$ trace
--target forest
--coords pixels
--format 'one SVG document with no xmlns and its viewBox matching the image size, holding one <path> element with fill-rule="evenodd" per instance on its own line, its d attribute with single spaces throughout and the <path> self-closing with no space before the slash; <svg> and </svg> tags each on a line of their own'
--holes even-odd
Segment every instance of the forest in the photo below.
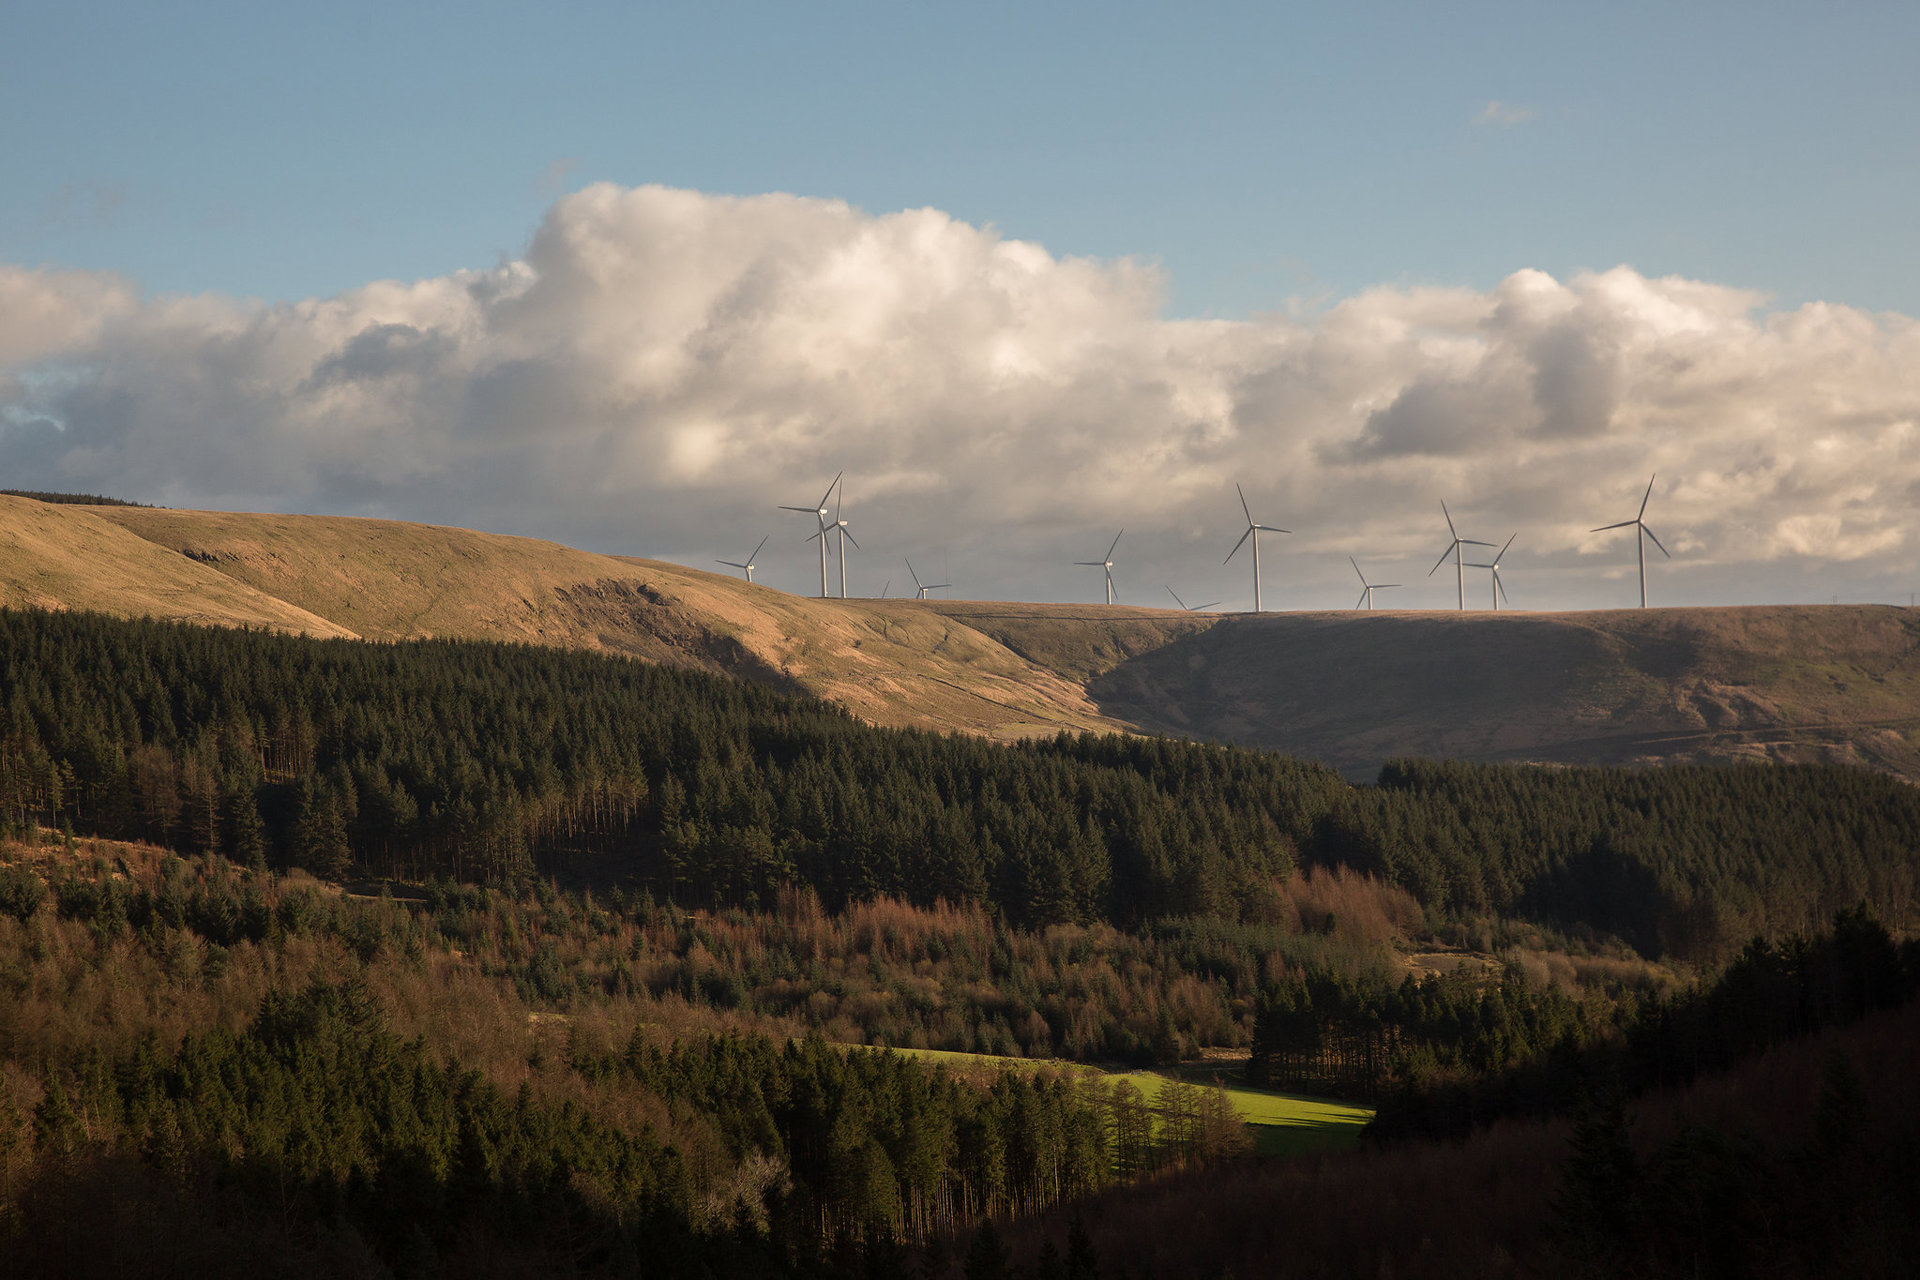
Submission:
<svg viewBox="0 0 1920 1280">
<path fill-rule="evenodd" d="M 684 905 L 762 906 L 785 884 L 808 885 L 831 910 L 884 896 L 982 907 L 1024 927 L 1103 921 L 1130 930 L 1171 918 L 1257 919 L 1274 884 L 1300 865 L 1356 870 L 1407 892 L 1450 941 L 1487 946 L 1499 921 L 1524 920 L 1575 942 L 1622 941 L 1646 957 L 1723 962 L 1752 938 L 1815 929 L 1836 910 L 1865 901 L 1899 930 L 1915 917 L 1920 793 L 1890 777 L 1837 766 L 1675 767 L 1644 771 L 1393 762 L 1374 786 L 1350 786 L 1325 767 L 1256 751 L 1174 740 L 1080 735 L 1009 746 L 956 736 L 872 728 L 820 700 L 614 657 L 480 642 L 362 643 L 33 611 L 0 611 L 0 814 L 18 830 L 37 825 L 226 855 L 246 865 L 307 868 L 325 876 L 505 883 L 541 876 L 637 890 Z"/>
<path fill-rule="evenodd" d="M 1817 765 L 1577 769 L 1396 760 L 1369 786 L 1272 753 L 1178 740 L 1066 734 L 1016 745 L 868 726 L 826 703 L 781 690 L 600 655 L 454 640 L 375 645 L 71 614 L 0 610 L 0 1266 L 12 1273 L 240 1275 L 261 1255 L 311 1275 L 569 1274 L 1135 1276 L 1145 1252 L 1113 1213 L 1134 1204 L 1143 1223 L 1198 1187 L 1221 1206 L 1255 1185 L 1302 1206 L 1331 1186 L 1375 1187 L 1526 1134 L 1535 1179 L 1564 1188 L 1509 1222 L 1536 1269 L 1687 1274 L 1687 1258 L 1747 1256 L 1672 1215 L 1646 1179 L 1693 1179 L 1689 1194 L 1791 1196 L 1832 1145 L 1741 1164 L 1723 1131 L 1635 1148 L 1627 1114 L 1913 1007 L 1920 976 L 1914 930 L 1920 794 L 1882 774 Z M 1169 1064 L 1238 1053 L 1251 1080 L 1376 1106 L 1366 1152 L 1315 1159 L 1317 1184 L 1249 1159 L 1249 1137 L 1220 1090 L 1169 1084 L 1151 1102 L 1072 1063 Z M 1009 1055 L 1029 1067 L 958 1069 L 912 1056 L 923 1049 Z M 1900 1219 L 1896 1197 L 1846 1238 L 1881 1248 Z M 1848 1158 L 1893 1189 L 1885 1144 Z M 1377 1274 L 1329 1253 L 1300 1265 L 1313 1274 Z"/>
</svg>

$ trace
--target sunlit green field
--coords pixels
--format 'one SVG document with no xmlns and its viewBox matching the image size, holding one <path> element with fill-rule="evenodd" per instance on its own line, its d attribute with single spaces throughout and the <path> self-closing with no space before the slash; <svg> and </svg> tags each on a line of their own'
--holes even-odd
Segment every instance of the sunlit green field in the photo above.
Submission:
<svg viewBox="0 0 1920 1280">
<path fill-rule="evenodd" d="M 896 1049 L 927 1060 L 946 1063 L 955 1070 L 964 1072 L 1053 1069 L 1097 1073 L 1109 1080 L 1128 1080 L 1151 1102 L 1167 1080 L 1177 1077 L 1198 1085 L 1222 1084 L 1236 1111 L 1253 1130 L 1256 1151 L 1262 1155 L 1296 1155 L 1348 1150 L 1357 1146 L 1361 1131 L 1373 1116 L 1371 1109 L 1325 1099 L 1270 1091 L 1246 1085 L 1237 1078 L 1237 1072 L 1197 1063 L 1165 1071 L 1108 1071 L 1095 1067 L 1053 1061 L 991 1056 L 939 1050 Z"/>
</svg>

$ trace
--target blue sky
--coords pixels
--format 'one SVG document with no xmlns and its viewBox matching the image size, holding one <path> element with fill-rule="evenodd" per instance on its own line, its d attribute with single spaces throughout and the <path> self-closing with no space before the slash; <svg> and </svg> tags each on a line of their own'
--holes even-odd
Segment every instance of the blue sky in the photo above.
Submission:
<svg viewBox="0 0 1920 1280">
<path fill-rule="evenodd" d="M 1621 264 L 1763 290 L 1788 306 L 1812 299 L 1920 313 L 1920 5 L 883 5 L 782 3 L 685 5 L 13 5 L 5 22 L 1 113 L 10 195 L 0 206 L 0 261 L 121 271 L 148 289 L 288 299 L 331 294 L 375 278 L 421 278 L 517 255 L 555 195 L 597 179 L 744 194 L 784 191 L 843 199 L 874 213 L 928 205 L 1064 255 L 1137 256 L 1165 267 L 1171 315 L 1239 316 L 1393 283 L 1488 286 L 1523 266 L 1558 275 Z"/>
</svg>

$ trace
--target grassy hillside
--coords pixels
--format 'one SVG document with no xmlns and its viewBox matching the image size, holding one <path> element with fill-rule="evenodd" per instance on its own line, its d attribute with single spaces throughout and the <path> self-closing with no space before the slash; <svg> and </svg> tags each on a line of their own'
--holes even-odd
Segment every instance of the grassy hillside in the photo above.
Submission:
<svg viewBox="0 0 1920 1280">
<path fill-rule="evenodd" d="M 1019 737 L 1066 728 L 1123 728 L 1097 712 L 1078 680 L 1034 661 L 960 620 L 914 601 L 819 601 L 668 563 L 583 552 L 548 542 L 400 522 L 314 517 L 120 509 L 102 514 L 142 539 L 198 559 L 242 583 L 342 623 L 368 638 L 393 639 L 433 636 L 500 639 L 622 652 L 653 660 L 726 671 L 827 696 L 875 722 Z M 1194 625 L 1170 615 L 1144 627 L 1171 636 Z M 1115 656 L 1145 650 L 1138 640 Z"/>
<path fill-rule="evenodd" d="M 28 498 L 0 495 L 0 604 L 38 608 L 92 610 L 128 616 L 150 616 L 211 624 L 256 627 L 327 637 L 351 637 L 354 631 L 194 560 L 163 549 L 102 516 L 112 509 L 50 504 Z"/>
<path fill-rule="evenodd" d="M 1345 613 L 1204 615 L 1116 606 L 810 599 L 663 562 L 588 553 L 547 542 L 394 521 L 51 505 L 0 496 L 0 602 L 386 639 L 432 636 L 490 638 L 609 651 L 729 673 L 832 698 L 874 723 L 951 729 L 1009 739 L 1066 729 L 1135 730 L 1239 741 L 1322 759 L 1362 777 L 1396 754 L 1585 763 L 1754 758 L 1853 761 L 1920 779 L 1920 616 L 1893 607 L 1799 606 L 1564 613 Z"/>
</svg>

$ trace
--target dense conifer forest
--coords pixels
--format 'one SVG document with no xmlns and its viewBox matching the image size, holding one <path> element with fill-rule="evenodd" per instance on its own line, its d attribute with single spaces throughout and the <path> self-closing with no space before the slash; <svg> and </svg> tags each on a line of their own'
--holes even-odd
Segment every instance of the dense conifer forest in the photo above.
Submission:
<svg viewBox="0 0 1920 1280">
<path fill-rule="evenodd" d="M 503 883 L 545 874 L 643 889 L 665 901 L 761 906 L 784 884 L 810 885 L 831 909 L 889 894 L 919 903 L 979 904 L 1023 926 L 1104 920 L 1128 929 L 1171 917 L 1246 918 L 1296 865 L 1345 866 L 1412 893 L 1434 925 L 1471 942 L 1495 919 L 1525 919 L 1579 939 L 1621 938 L 1647 957 L 1725 959 L 1753 936 L 1805 931 L 1859 900 L 1897 924 L 1915 917 L 1920 792 L 1885 776 L 1833 766 L 1681 767 L 1641 772 L 1408 763 L 1389 765 L 1376 787 L 1350 787 L 1329 769 L 1260 752 L 1162 739 L 1067 736 L 1020 746 L 865 726 L 830 705 L 741 683 L 603 656 L 483 643 L 365 644 L 63 614 L 0 613 L 0 812 L 19 828 L 35 823 L 324 873 Z"/>
</svg>

